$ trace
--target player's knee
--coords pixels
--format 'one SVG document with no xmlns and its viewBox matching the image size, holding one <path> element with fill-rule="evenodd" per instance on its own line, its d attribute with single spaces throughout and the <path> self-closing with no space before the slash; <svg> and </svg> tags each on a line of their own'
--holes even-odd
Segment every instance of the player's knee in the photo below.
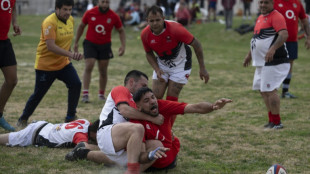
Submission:
<svg viewBox="0 0 310 174">
<path fill-rule="evenodd" d="M 5 83 L 9 88 L 13 88 L 17 85 L 18 79 L 16 78 L 12 79 L 9 79 L 5 81 Z"/>
<path fill-rule="evenodd" d="M 138 135 L 143 136 L 144 134 L 144 130 L 145 132 L 143 125 L 141 124 L 134 124 L 131 126 L 131 130 L 133 134 L 134 133 Z"/>
</svg>

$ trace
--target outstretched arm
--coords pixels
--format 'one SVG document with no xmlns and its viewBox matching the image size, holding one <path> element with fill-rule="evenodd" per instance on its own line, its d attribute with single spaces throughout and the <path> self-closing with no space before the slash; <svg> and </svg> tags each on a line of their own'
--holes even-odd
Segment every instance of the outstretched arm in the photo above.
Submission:
<svg viewBox="0 0 310 174">
<path fill-rule="evenodd" d="M 203 114 L 211 112 L 215 110 L 221 109 L 222 108 L 228 103 L 232 102 L 232 100 L 230 99 L 223 98 L 218 100 L 213 104 L 208 102 L 203 102 L 195 104 L 188 104 L 184 109 L 184 113 L 198 113 Z"/>
</svg>

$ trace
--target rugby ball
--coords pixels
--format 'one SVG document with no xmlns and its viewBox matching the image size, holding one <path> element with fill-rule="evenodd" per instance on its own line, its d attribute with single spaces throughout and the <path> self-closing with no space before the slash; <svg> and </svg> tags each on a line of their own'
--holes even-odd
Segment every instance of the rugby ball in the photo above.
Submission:
<svg viewBox="0 0 310 174">
<path fill-rule="evenodd" d="M 278 164 L 276 164 L 272 166 L 267 170 L 266 174 L 287 174 L 287 173 L 284 167 Z"/>
</svg>

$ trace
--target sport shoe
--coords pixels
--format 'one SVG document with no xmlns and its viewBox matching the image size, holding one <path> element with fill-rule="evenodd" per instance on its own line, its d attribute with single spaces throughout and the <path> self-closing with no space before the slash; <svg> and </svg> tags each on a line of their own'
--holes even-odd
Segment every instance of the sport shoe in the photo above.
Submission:
<svg viewBox="0 0 310 174">
<path fill-rule="evenodd" d="M 263 126 L 265 127 L 263 128 L 273 128 L 274 127 L 274 123 L 270 122 L 269 122 Z"/>
<path fill-rule="evenodd" d="M 15 128 L 10 125 L 4 118 L 3 115 L 0 119 L 0 126 L 4 128 L 5 130 L 13 132 L 11 131 L 15 131 Z"/>
<path fill-rule="evenodd" d="M 79 159 L 86 159 L 87 155 L 90 150 L 88 149 L 86 149 L 84 142 L 81 142 L 77 144 L 72 151 L 67 154 L 66 153 L 65 159 L 69 161 L 75 161 Z"/>
<path fill-rule="evenodd" d="M 284 92 L 286 93 L 282 93 L 282 98 L 293 98 L 291 99 L 298 98 L 292 94 L 288 92 Z"/>
<path fill-rule="evenodd" d="M 105 101 L 107 99 L 104 97 L 105 96 L 100 94 L 99 93 L 98 98 L 100 101 Z"/>
<path fill-rule="evenodd" d="M 72 117 L 68 117 L 68 115 L 65 119 L 65 123 L 67 123 L 78 119 L 78 117 L 76 116 Z"/>
<path fill-rule="evenodd" d="M 19 119 L 16 125 L 19 129 L 22 129 L 26 127 L 28 123 L 27 120 L 23 120 Z"/>
<path fill-rule="evenodd" d="M 82 102 L 85 103 L 89 103 L 90 102 L 89 99 L 88 95 L 83 95 L 82 98 Z"/>
<path fill-rule="evenodd" d="M 273 128 L 274 129 L 282 129 L 284 127 L 280 122 L 278 125 L 274 125 Z"/>
</svg>

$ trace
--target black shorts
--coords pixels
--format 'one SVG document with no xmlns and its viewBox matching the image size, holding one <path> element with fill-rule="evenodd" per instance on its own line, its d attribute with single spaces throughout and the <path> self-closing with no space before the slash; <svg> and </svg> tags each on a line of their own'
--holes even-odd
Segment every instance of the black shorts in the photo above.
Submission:
<svg viewBox="0 0 310 174">
<path fill-rule="evenodd" d="M 289 60 L 294 60 L 298 58 L 298 42 L 286 42 L 286 47 L 288 51 L 289 56 Z"/>
<path fill-rule="evenodd" d="M 107 60 L 113 58 L 113 53 L 111 49 L 111 43 L 103 44 L 95 44 L 85 39 L 83 42 L 84 54 L 85 59 L 90 58 L 94 58 L 98 60 Z"/>
<path fill-rule="evenodd" d="M 8 40 L 0 40 L 0 68 L 10 66 L 16 65 L 17 64 L 15 54 L 12 45 L 10 41 L 10 39 L 6 39 Z"/>
</svg>

